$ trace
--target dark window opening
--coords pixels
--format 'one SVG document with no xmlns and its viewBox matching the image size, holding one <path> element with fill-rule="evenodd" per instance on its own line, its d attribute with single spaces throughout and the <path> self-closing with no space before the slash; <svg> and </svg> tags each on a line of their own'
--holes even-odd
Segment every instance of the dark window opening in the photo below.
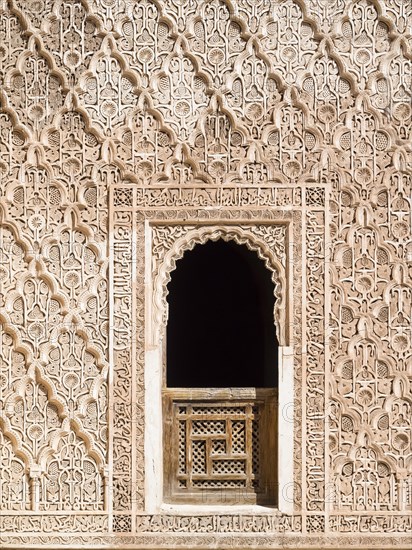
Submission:
<svg viewBox="0 0 412 550">
<path fill-rule="evenodd" d="M 193 250 L 187 252 L 177 263 L 168 286 L 169 317 L 167 327 L 167 386 L 188 388 L 217 387 L 277 387 L 278 347 L 273 315 L 274 307 L 274 287 L 269 270 L 255 252 L 232 241 L 218 241 L 195 246 Z"/>
</svg>

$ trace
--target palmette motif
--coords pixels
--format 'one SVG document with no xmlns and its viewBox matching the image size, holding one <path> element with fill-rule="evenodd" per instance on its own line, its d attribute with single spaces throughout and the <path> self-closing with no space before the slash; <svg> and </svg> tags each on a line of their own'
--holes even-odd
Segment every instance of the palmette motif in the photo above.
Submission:
<svg viewBox="0 0 412 550">
<path fill-rule="evenodd" d="M 384 547 L 411 530 L 412 494 L 412 391 L 411 90 L 412 4 L 405 0 L 0 0 L 0 510 L 1 544 L 99 545 L 218 545 L 224 540 L 240 547 L 255 544 L 278 547 L 288 532 L 296 545 L 366 545 Z M 278 300 L 275 317 L 281 336 L 294 347 L 294 433 L 293 514 L 146 514 L 145 461 L 145 354 L 148 323 L 157 332 L 164 329 L 167 279 L 184 249 L 213 237 L 233 239 L 259 252 L 265 249 L 279 260 L 279 272 L 273 274 Z M 150 268 L 156 281 L 156 301 L 148 307 L 144 284 Z"/>
</svg>

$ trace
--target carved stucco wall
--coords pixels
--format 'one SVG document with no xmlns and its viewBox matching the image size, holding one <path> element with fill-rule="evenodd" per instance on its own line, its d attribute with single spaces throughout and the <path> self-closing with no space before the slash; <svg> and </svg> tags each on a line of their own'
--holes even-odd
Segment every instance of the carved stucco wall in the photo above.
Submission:
<svg viewBox="0 0 412 550">
<path fill-rule="evenodd" d="M 275 547 L 282 546 L 409 546 L 412 520 L 411 271 L 411 0 L 175 0 L 0 0 L 0 509 L 0 543 L 4 546 L 162 546 Z M 152 246 L 154 266 L 189 230 L 206 225 L 245 227 L 278 253 L 279 241 L 269 228 L 289 227 L 293 259 L 289 282 L 294 311 L 289 311 L 294 350 L 293 514 L 258 512 L 147 513 L 145 501 L 145 331 L 163 312 L 149 316 L 144 283 L 148 272 L 147 249 Z"/>
</svg>

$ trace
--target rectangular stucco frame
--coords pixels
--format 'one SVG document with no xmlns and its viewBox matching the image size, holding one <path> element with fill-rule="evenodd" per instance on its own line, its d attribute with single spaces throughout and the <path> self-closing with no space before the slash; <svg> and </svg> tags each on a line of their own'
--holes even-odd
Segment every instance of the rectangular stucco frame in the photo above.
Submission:
<svg viewBox="0 0 412 550">
<path fill-rule="evenodd" d="M 275 515 L 289 520 L 298 510 L 301 473 L 300 462 L 294 459 L 300 452 L 300 429 L 296 422 L 294 396 L 299 393 L 301 384 L 299 377 L 301 366 L 297 363 L 303 354 L 294 354 L 294 350 L 301 347 L 302 317 L 295 312 L 294 301 L 301 301 L 301 279 L 293 259 L 296 254 L 296 243 L 301 244 L 301 210 L 292 207 L 259 209 L 207 208 L 145 208 L 141 201 L 145 190 L 129 186 L 113 189 L 114 224 L 112 236 L 120 233 L 128 239 L 131 252 L 131 301 L 134 320 L 130 319 L 133 329 L 130 354 L 136 359 L 132 371 L 132 386 L 136 405 L 133 409 L 136 417 L 130 432 L 139 439 L 131 456 L 138 470 L 131 471 L 135 492 L 136 528 L 139 524 L 139 514 L 186 516 L 198 517 L 203 514 L 245 514 L 249 516 Z M 268 231 L 269 246 L 284 246 L 285 286 L 285 307 L 286 335 L 279 349 L 278 456 L 278 495 L 276 508 L 253 505 L 172 505 L 163 503 L 162 386 L 164 355 L 161 324 L 165 322 L 164 313 L 159 312 L 159 296 L 155 295 L 157 274 L 161 261 L 176 241 L 189 232 L 205 228 L 206 232 L 224 229 L 241 232 L 253 229 L 259 238 Z M 275 243 L 273 231 L 284 231 L 284 243 Z M 301 521 L 299 513 L 295 521 Z"/>
</svg>

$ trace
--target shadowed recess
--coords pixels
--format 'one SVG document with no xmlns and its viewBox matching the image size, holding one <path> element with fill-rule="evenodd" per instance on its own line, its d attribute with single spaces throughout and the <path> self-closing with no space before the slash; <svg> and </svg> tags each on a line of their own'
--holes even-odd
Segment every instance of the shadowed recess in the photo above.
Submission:
<svg viewBox="0 0 412 550">
<path fill-rule="evenodd" d="M 168 285 L 169 317 L 167 327 L 167 387 L 277 387 L 278 343 L 275 330 L 273 314 L 275 298 L 271 274 L 257 254 L 246 247 L 231 241 L 218 240 L 195 246 L 193 250 L 189 251 L 177 262 Z"/>
</svg>

